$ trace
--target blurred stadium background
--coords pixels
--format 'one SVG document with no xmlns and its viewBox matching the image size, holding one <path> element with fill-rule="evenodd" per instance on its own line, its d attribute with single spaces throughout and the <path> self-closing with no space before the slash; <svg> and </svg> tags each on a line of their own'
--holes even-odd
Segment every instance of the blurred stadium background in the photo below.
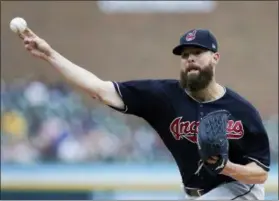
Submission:
<svg viewBox="0 0 279 201">
<path fill-rule="evenodd" d="M 43 62 L 32 58 L 24 50 L 20 41 L 9 29 L 9 22 L 13 17 L 20 16 L 26 19 L 30 26 L 37 34 L 45 39 L 57 50 L 74 62 L 90 70 L 103 79 L 119 81 L 146 78 L 178 78 L 179 59 L 171 54 L 171 49 L 178 42 L 180 34 L 191 28 L 208 28 L 214 32 L 220 42 L 221 61 L 217 71 L 218 80 L 242 94 L 258 108 L 264 120 L 271 144 L 272 162 L 269 178 L 266 183 L 267 199 L 278 199 L 278 45 L 278 1 L 257 1 L 231 2 L 213 1 L 133 2 L 129 1 L 61 2 L 1 2 L 1 199 L 8 199 L 149 199 L 183 199 L 185 194 L 181 191 L 179 174 L 172 158 L 153 130 L 141 119 L 131 116 L 125 116 L 99 104 L 66 82 L 53 69 Z"/>
</svg>

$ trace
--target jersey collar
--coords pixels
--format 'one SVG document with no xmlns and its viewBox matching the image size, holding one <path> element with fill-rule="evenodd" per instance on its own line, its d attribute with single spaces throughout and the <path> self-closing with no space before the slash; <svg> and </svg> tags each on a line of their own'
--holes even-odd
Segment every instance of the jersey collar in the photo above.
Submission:
<svg viewBox="0 0 279 201">
<path fill-rule="evenodd" d="M 223 98 L 226 93 L 227 89 L 226 91 L 226 87 L 222 86 L 224 88 L 224 92 L 221 96 L 214 100 L 206 101 L 200 101 L 196 99 L 192 96 L 191 96 L 187 90 L 185 88 L 184 90 L 185 92 L 190 98 L 199 103 L 209 103 L 217 101 L 222 98 Z"/>
</svg>

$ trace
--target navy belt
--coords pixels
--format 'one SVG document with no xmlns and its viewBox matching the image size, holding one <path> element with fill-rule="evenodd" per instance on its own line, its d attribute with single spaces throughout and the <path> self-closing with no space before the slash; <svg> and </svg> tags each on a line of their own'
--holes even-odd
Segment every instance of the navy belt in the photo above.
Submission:
<svg viewBox="0 0 279 201">
<path fill-rule="evenodd" d="M 194 188 L 188 187 L 184 187 L 184 190 L 187 195 L 193 197 L 199 197 L 205 194 L 207 192 L 203 189 Z"/>
</svg>

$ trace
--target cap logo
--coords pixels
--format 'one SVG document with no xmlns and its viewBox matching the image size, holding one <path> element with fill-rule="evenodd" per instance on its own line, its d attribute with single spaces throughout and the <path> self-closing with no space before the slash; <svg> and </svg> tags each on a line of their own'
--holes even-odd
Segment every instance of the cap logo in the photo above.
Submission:
<svg viewBox="0 0 279 201">
<path fill-rule="evenodd" d="M 196 34 L 197 32 L 198 31 L 194 30 L 193 31 L 188 33 L 185 38 L 187 42 L 188 41 L 191 41 L 195 39 L 196 38 Z"/>
</svg>

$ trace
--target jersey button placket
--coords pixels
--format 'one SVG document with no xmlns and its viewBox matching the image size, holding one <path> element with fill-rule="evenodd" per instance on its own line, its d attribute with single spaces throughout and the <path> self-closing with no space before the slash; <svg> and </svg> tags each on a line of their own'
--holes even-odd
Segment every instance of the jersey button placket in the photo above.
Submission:
<svg viewBox="0 0 279 201">
<path fill-rule="evenodd" d="M 200 104 L 200 113 L 199 111 L 200 120 L 203 118 L 204 114 L 202 110 L 203 106 L 204 105 Z"/>
</svg>

